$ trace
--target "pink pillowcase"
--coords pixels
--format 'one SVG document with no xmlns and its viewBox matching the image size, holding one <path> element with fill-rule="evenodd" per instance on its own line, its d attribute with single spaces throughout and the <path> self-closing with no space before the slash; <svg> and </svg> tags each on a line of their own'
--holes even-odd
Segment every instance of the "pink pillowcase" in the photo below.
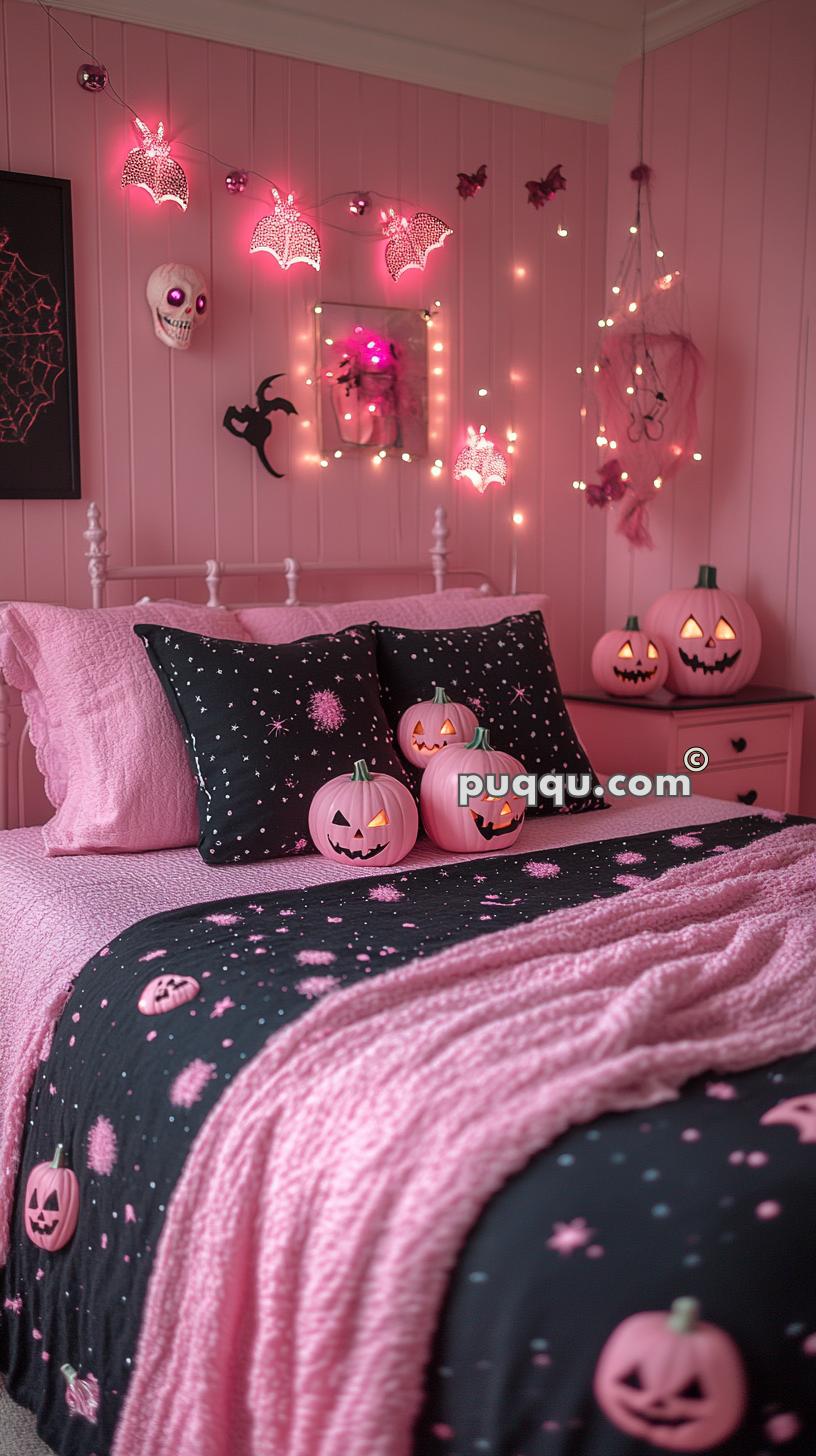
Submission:
<svg viewBox="0 0 816 1456">
<path fill-rule="evenodd" d="M 151 850 L 195 844 L 198 836 L 196 792 L 179 729 L 133 625 L 140 622 L 157 623 L 217 637 L 248 641 L 248 633 L 232 612 L 190 605 L 159 603 L 94 610 L 21 602 L 0 609 L 0 667 L 8 683 L 21 691 L 38 764 L 56 813 L 41 831 L 48 855 Z"/>
<path fill-rule="evenodd" d="M 500 620 L 511 614 L 540 610 L 545 619 L 550 600 L 543 595 L 493 596 L 485 595 L 475 588 L 458 588 L 435 594 L 416 595 L 400 598 L 376 599 L 306 607 L 264 606 L 241 609 L 236 614 L 252 640 L 275 644 L 287 643 L 307 635 L 336 631 L 361 622 L 375 620 L 386 626 L 413 628 L 450 628 L 482 625 Z"/>
</svg>

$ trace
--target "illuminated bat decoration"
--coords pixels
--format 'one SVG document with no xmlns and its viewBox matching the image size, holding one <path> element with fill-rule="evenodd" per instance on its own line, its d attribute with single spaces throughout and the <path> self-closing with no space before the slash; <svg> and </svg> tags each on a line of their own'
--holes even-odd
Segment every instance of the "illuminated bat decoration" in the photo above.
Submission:
<svg viewBox="0 0 816 1456">
<path fill-rule="evenodd" d="M 272 431 L 272 425 L 268 416 L 277 410 L 290 415 L 299 413 L 289 400 L 279 396 L 268 399 L 267 390 L 273 381 L 284 376 L 280 373 L 265 377 L 256 389 L 256 406 L 246 405 L 239 409 L 232 405 L 227 408 L 222 422 L 224 427 L 237 438 L 244 440 L 254 448 L 264 469 L 275 478 L 283 478 L 282 474 L 273 469 L 266 458 L 265 445 Z M 236 428 L 238 424 L 243 425 L 243 429 Z"/>
<path fill-rule="evenodd" d="M 457 191 L 464 200 L 473 196 L 484 187 L 487 179 L 487 171 L 486 164 L 482 164 L 474 174 L 458 173 Z"/>
<path fill-rule="evenodd" d="M 304 263 L 319 271 L 321 260 L 320 239 L 315 229 L 307 222 L 302 219 L 299 211 L 294 205 L 294 194 L 290 193 L 284 201 L 275 187 L 271 190 L 275 203 L 274 212 L 261 218 L 255 226 L 250 244 L 249 252 L 267 251 L 274 257 L 282 269 L 286 270 L 294 264 Z"/>
<path fill-rule="evenodd" d="M 388 240 L 385 250 L 385 262 L 392 279 L 397 282 L 402 273 L 410 269 L 424 270 L 429 252 L 442 246 L 453 230 L 439 218 L 427 212 L 421 211 L 413 215 L 410 220 L 389 209 L 389 213 L 381 212 L 383 234 Z"/>
<path fill-rule="evenodd" d="M 139 118 L 135 118 L 135 125 L 140 134 L 141 143 L 129 151 L 124 163 L 121 181 L 122 187 L 137 186 L 147 191 L 157 205 L 169 200 L 175 201 L 183 211 L 187 209 L 189 197 L 187 177 L 181 164 L 170 155 L 170 143 L 164 139 L 164 124 L 160 122 L 154 134 Z"/>
<path fill-rule="evenodd" d="M 478 433 L 471 426 L 467 426 L 467 442 L 456 457 L 453 473 L 454 479 L 466 479 L 482 494 L 490 484 L 501 485 L 506 484 L 508 468 L 506 458 L 486 436 L 483 430 Z"/>
<path fill-rule="evenodd" d="M 528 201 L 537 209 L 542 207 L 560 190 L 566 190 L 566 180 L 561 169 L 563 164 L 556 164 L 543 179 L 529 181 L 525 184 L 528 191 Z"/>
</svg>

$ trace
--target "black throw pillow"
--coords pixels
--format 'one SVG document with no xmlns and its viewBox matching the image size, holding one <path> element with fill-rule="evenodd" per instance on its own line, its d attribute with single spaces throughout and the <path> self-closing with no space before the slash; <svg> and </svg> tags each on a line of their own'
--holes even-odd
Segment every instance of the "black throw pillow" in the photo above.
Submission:
<svg viewBox="0 0 816 1456">
<path fill-rule="evenodd" d="M 308 812 L 313 795 L 326 780 L 352 770 L 356 760 L 364 758 L 371 769 L 408 781 L 379 697 L 374 627 L 369 624 L 280 645 L 233 642 L 154 625 L 135 625 L 182 730 L 198 789 L 199 851 L 208 864 L 231 864 L 314 851 L 308 830 Z"/>
<path fill-rule="evenodd" d="M 480 725 L 489 728 L 491 746 L 516 756 L 530 774 L 564 773 L 591 776 L 593 791 L 597 783 L 586 755 L 577 738 L 565 705 L 541 612 L 534 611 L 480 626 L 449 629 L 414 630 L 377 625 L 377 654 L 383 705 L 395 734 L 403 711 L 416 703 L 432 699 L 436 685 L 445 689 L 450 699 L 467 704 L 475 713 Z M 603 797 L 594 793 L 578 799 L 566 798 L 562 809 L 546 798 L 539 806 L 539 812 L 577 812 L 605 807 Z M 419 771 L 406 765 L 414 789 L 419 782 Z"/>
</svg>

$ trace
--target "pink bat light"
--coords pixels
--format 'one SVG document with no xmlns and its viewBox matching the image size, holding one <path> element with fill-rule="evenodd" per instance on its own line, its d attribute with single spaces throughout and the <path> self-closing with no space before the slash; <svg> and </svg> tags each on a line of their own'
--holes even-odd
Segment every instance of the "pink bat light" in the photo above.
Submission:
<svg viewBox="0 0 816 1456">
<path fill-rule="evenodd" d="M 389 209 L 388 213 L 381 211 L 384 236 L 388 239 L 385 250 L 385 263 L 392 278 L 396 282 L 404 272 L 410 269 L 424 270 L 429 252 L 442 246 L 453 230 L 441 219 L 427 212 L 421 211 L 416 213 L 409 219 Z"/>
<path fill-rule="evenodd" d="M 471 425 L 467 427 L 467 442 L 456 457 L 453 473 L 454 479 L 467 479 L 482 494 L 490 484 L 504 485 L 507 479 L 508 465 L 506 458 L 486 436 L 483 426 L 478 434 Z"/>
<path fill-rule="evenodd" d="M 302 219 L 299 211 L 294 205 L 294 194 L 290 193 L 285 201 L 273 186 L 274 212 L 261 218 L 255 226 L 250 244 L 249 252 L 268 251 L 285 271 L 296 263 L 307 264 L 319 272 L 321 261 L 320 239 L 315 229 L 307 222 Z"/>
<path fill-rule="evenodd" d="M 135 125 L 140 135 L 140 144 L 129 151 L 124 163 L 121 181 L 122 187 L 137 186 L 147 191 L 157 205 L 169 200 L 175 201 L 183 211 L 187 209 L 189 197 L 187 177 L 181 164 L 170 155 L 170 143 L 164 139 L 164 123 L 160 122 L 154 134 L 139 118 L 135 118 Z"/>
</svg>

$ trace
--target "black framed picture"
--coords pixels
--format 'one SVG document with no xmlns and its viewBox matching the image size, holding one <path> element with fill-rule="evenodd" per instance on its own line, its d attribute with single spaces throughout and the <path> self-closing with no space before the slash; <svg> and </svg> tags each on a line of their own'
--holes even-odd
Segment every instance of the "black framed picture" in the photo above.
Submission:
<svg viewBox="0 0 816 1456">
<path fill-rule="evenodd" d="M 69 180 L 0 171 L 0 499 L 79 498 L 80 485 L 71 199 Z"/>
</svg>

